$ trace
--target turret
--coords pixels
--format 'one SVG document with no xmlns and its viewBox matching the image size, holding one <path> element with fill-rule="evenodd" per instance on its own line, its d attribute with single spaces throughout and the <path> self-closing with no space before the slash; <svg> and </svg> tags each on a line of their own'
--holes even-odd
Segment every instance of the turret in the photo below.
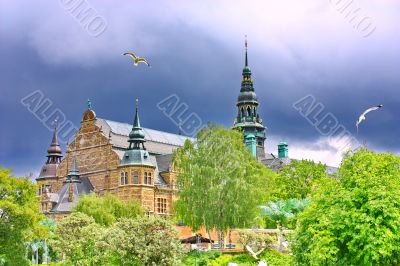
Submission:
<svg viewBox="0 0 400 266">
<path fill-rule="evenodd" d="M 244 139 L 246 143 L 247 139 L 247 135 L 251 135 L 255 137 L 256 147 L 256 156 L 261 158 L 265 157 L 264 147 L 265 135 L 266 127 L 262 124 L 262 120 L 258 113 L 258 108 L 259 104 L 253 85 L 252 74 L 248 64 L 247 38 L 245 41 L 245 65 L 242 72 L 242 77 L 240 93 L 239 94 L 236 105 L 237 107 L 237 116 L 234 122 L 233 128 L 242 130 L 244 134 Z"/>
<path fill-rule="evenodd" d="M 55 125 L 52 140 L 50 145 L 48 149 L 47 150 L 47 159 L 41 170 L 39 177 L 36 178 L 37 181 L 45 180 L 55 178 L 57 175 L 57 169 L 59 164 L 60 164 L 62 156 L 62 151 L 60 146 L 58 142 L 57 129 L 57 121 L 55 121 Z"/>
<path fill-rule="evenodd" d="M 146 141 L 144 132 L 140 125 L 138 109 L 138 99 L 136 99 L 136 108 L 133 126 L 131 131 L 129 134 L 129 140 L 128 138 L 129 146 L 125 152 L 123 157 L 121 161 L 121 166 L 126 165 L 149 165 L 153 166 L 153 164 L 150 160 L 148 151 L 146 151 L 144 144 Z"/>
<path fill-rule="evenodd" d="M 288 146 L 286 142 L 282 140 L 281 140 L 278 145 L 278 157 L 281 158 L 287 158 L 288 156 Z"/>
</svg>

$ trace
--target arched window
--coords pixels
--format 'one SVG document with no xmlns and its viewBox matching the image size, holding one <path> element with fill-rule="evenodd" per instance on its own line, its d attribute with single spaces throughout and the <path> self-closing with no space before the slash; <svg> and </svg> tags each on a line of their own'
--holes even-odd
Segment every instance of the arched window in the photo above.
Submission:
<svg viewBox="0 0 400 266">
<path fill-rule="evenodd" d="M 245 112 L 243 106 L 241 109 L 241 116 L 244 117 L 245 116 Z"/>
<path fill-rule="evenodd" d="M 251 109 L 248 105 L 247 110 L 247 115 L 250 116 L 251 116 Z"/>
<path fill-rule="evenodd" d="M 144 172 L 144 184 L 147 184 L 147 172 Z"/>
<path fill-rule="evenodd" d="M 125 172 L 124 174 L 124 178 L 125 184 L 128 184 L 129 183 L 128 178 L 128 172 Z"/>
<path fill-rule="evenodd" d="M 123 182 L 125 181 L 124 176 L 124 172 L 121 172 L 120 180 L 120 184 L 122 185 L 126 184 Z"/>
<path fill-rule="evenodd" d="M 148 173 L 148 184 L 151 185 L 152 183 L 151 177 L 151 173 Z"/>
<path fill-rule="evenodd" d="M 256 107 L 254 107 L 253 110 L 253 114 L 255 117 L 256 113 Z"/>
<path fill-rule="evenodd" d="M 138 184 L 139 183 L 139 179 L 138 172 L 136 171 L 132 173 L 133 177 L 133 182 L 134 184 Z"/>
</svg>

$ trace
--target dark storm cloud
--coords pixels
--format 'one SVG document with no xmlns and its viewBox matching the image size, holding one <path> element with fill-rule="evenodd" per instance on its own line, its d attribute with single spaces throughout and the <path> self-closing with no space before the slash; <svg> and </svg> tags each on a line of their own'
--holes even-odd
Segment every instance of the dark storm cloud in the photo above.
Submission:
<svg viewBox="0 0 400 266">
<path fill-rule="evenodd" d="M 107 22 L 107 29 L 99 37 L 90 36 L 74 18 L 55 1 L 48 2 L 46 7 L 27 2 L 2 4 L 0 14 L 2 18 L 0 52 L 2 60 L 0 64 L 2 96 L 0 100 L 0 117 L 2 126 L 0 163 L 6 167 L 16 169 L 18 174 L 39 171 L 52 134 L 19 102 L 23 97 L 38 89 L 78 127 L 89 97 L 98 116 L 117 121 L 132 122 L 135 98 L 140 97 L 140 115 L 143 126 L 177 133 L 177 128 L 156 106 L 158 102 L 172 94 L 179 95 L 181 102 L 187 103 L 190 112 L 195 112 L 203 120 L 230 126 L 236 114 L 235 103 L 240 87 L 241 70 L 244 62 L 243 35 L 249 34 L 249 59 L 260 104 L 260 111 L 272 142 L 282 138 L 290 140 L 290 145 L 302 147 L 314 142 L 314 150 L 331 150 L 325 143 L 316 141 L 322 136 L 291 105 L 303 96 L 311 94 L 348 129 L 353 132 L 355 121 L 364 108 L 377 103 L 385 104 L 380 113 L 371 114 L 361 128 L 359 138 L 378 150 L 398 151 L 400 146 L 397 141 L 400 121 L 398 108 L 400 79 L 397 72 L 399 68 L 399 28 L 394 22 L 399 5 L 389 1 L 377 13 L 364 2 L 363 11 L 375 14 L 377 29 L 369 38 L 361 38 L 327 2 L 306 1 L 302 4 L 292 4 L 289 10 L 283 5 L 265 1 L 254 4 L 243 12 L 243 3 L 232 4 L 228 2 L 198 4 L 183 2 L 179 4 L 143 3 L 93 1 L 89 2 Z M 121 53 L 131 50 L 149 59 L 152 67 L 136 67 Z M 276 144 L 268 144 L 271 150 Z"/>
</svg>

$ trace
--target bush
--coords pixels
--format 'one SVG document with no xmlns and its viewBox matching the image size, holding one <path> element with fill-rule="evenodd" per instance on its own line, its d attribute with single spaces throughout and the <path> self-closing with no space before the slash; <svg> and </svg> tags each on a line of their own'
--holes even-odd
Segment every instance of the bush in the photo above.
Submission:
<svg viewBox="0 0 400 266">
<path fill-rule="evenodd" d="M 313 193 L 311 205 L 300 215 L 292 246 L 292 250 L 298 265 L 399 265 L 400 259 L 400 157 L 389 153 L 378 154 L 364 149 L 356 152 L 347 154 L 344 158 L 338 173 L 338 179 L 327 182 Z"/>
</svg>

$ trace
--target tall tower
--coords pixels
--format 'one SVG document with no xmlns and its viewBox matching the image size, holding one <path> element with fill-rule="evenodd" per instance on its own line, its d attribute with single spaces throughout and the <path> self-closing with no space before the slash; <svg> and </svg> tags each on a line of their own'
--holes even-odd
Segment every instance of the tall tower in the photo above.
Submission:
<svg viewBox="0 0 400 266">
<path fill-rule="evenodd" d="M 255 142 L 245 142 L 248 143 L 254 143 L 251 145 L 256 145 L 256 154 L 257 158 L 265 158 L 264 146 L 264 142 L 266 138 L 265 134 L 266 128 L 262 123 L 262 120 L 259 115 L 257 110 L 259 103 L 253 87 L 253 81 L 251 75 L 251 71 L 248 65 L 247 44 L 247 38 L 245 41 L 245 65 L 242 74 L 241 88 L 236 105 L 238 111 L 237 116 L 234 122 L 233 128 L 243 130 L 245 140 L 255 136 Z M 250 147 L 249 146 L 250 150 L 254 150 L 254 147 Z"/>
<path fill-rule="evenodd" d="M 35 178 L 38 183 L 44 183 L 40 181 L 44 181 L 44 182 L 53 180 L 57 179 L 57 170 L 58 166 L 61 162 L 62 154 L 61 148 L 58 142 L 57 131 L 57 123 L 55 123 L 55 127 L 54 129 L 52 141 L 47 151 L 47 159 L 41 170 L 39 177 Z M 38 192 L 41 193 L 41 191 Z"/>
</svg>

